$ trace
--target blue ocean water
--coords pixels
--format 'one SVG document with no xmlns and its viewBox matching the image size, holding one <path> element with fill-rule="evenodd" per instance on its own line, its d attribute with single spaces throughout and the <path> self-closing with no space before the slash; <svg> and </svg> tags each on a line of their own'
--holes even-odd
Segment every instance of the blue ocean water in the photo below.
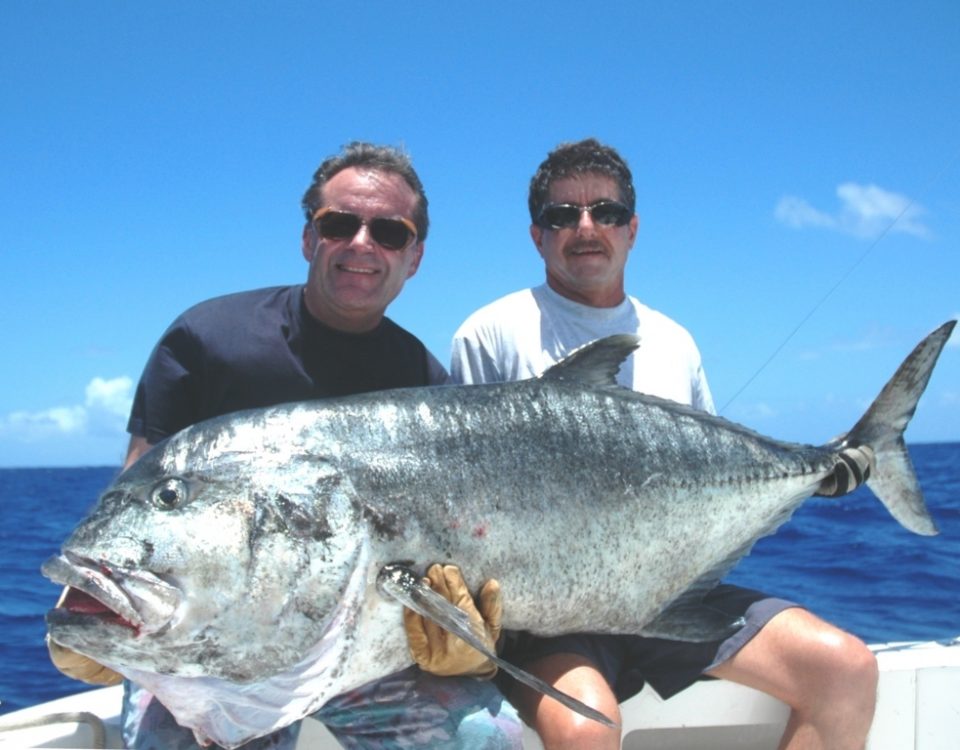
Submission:
<svg viewBox="0 0 960 750">
<path fill-rule="evenodd" d="M 813 611 L 870 642 L 947 639 L 960 635 L 960 443 L 913 445 L 911 453 L 927 502 L 942 531 L 937 537 L 918 537 L 901 528 L 865 488 L 841 500 L 811 499 L 775 536 L 762 539 L 729 580 L 798 601 Z M 45 652 L 43 615 L 59 595 L 59 589 L 41 576 L 38 570 L 116 474 L 117 468 L 0 469 L 0 494 L 4 510 L 0 538 L 0 634 L 0 714 L 86 688 L 63 676 L 52 667 Z"/>
</svg>

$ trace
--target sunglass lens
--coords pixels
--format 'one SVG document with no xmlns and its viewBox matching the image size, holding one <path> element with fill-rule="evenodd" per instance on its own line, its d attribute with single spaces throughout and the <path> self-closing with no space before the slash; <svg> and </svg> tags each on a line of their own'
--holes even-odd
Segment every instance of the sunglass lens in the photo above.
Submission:
<svg viewBox="0 0 960 750">
<path fill-rule="evenodd" d="M 593 221 L 599 224 L 607 226 L 621 226 L 625 224 L 629 221 L 629 210 L 621 204 L 612 202 L 601 203 L 592 207 L 591 214 Z"/>
<path fill-rule="evenodd" d="M 541 215 L 543 225 L 557 229 L 575 227 L 579 222 L 580 212 L 578 207 L 571 205 L 554 205 L 546 207 Z"/>
<path fill-rule="evenodd" d="M 325 214 L 318 220 L 317 224 L 320 234 L 327 239 L 347 239 L 355 236 L 361 225 L 361 221 L 358 216 L 348 213 L 331 211 Z"/>
<path fill-rule="evenodd" d="M 411 231 L 399 220 L 378 218 L 370 221 L 370 231 L 373 238 L 376 242 L 385 248 L 393 250 L 400 250 L 406 247 L 411 237 Z"/>
</svg>

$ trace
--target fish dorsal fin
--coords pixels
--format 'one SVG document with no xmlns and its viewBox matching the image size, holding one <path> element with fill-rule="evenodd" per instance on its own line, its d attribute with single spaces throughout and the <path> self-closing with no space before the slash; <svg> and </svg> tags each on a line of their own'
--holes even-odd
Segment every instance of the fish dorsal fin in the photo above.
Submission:
<svg viewBox="0 0 960 750">
<path fill-rule="evenodd" d="M 640 338 L 632 334 L 618 334 L 595 340 L 577 349 L 541 375 L 541 379 L 552 380 L 573 381 L 587 386 L 602 387 L 616 386 L 616 376 L 622 364 L 640 344 Z"/>
</svg>

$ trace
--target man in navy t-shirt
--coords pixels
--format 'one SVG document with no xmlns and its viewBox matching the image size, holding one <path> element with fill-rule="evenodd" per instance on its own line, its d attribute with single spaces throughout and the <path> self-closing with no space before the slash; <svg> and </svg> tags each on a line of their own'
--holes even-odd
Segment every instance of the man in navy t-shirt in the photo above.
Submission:
<svg viewBox="0 0 960 750">
<path fill-rule="evenodd" d="M 419 268 L 428 228 L 427 198 L 407 155 L 391 148 L 354 142 L 322 163 L 301 202 L 306 216 L 301 251 L 309 266 L 307 283 L 238 293 L 205 301 L 182 313 L 162 336 L 150 356 L 139 382 L 128 426 L 131 439 L 124 467 L 130 466 L 155 443 L 198 421 L 235 411 L 292 401 L 446 382 L 446 371 L 417 338 L 386 317 L 385 310 Z M 437 677 L 414 667 L 333 699 L 315 714 L 347 748 L 461 747 L 520 748 L 520 725 L 516 715 L 491 682 L 465 677 Z M 125 745 L 136 748 L 197 748 L 192 732 L 177 725 L 170 713 L 143 689 L 126 682 L 122 722 Z M 104 684 L 121 678 L 96 662 L 50 642 L 51 659 L 61 671 L 78 679 Z M 247 748 L 293 748 L 297 741 L 298 725 L 248 743 Z M 59 604 L 70 607 L 69 588 Z"/>
</svg>

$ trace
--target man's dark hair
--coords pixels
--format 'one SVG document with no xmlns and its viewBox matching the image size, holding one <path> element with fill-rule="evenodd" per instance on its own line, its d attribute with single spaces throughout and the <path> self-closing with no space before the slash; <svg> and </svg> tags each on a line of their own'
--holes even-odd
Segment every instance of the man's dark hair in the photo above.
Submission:
<svg viewBox="0 0 960 750">
<path fill-rule="evenodd" d="M 635 212 L 635 192 L 632 181 L 632 176 L 626 162 L 615 149 L 605 145 L 593 138 L 589 138 L 576 142 L 560 143 L 539 166 L 530 183 L 528 202 L 532 222 L 536 224 L 548 201 L 550 188 L 554 181 L 580 175 L 595 174 L 606 176 L 614 180 L 618 187 L 620 201 L 629 208 L 631 212 Z"/>
<path fill-rule="evenodd" d="M 416 226 L 419 241 L 426 240 L 429 222 L 428 213 L 428 201 L 421 182 L 407 154 L 401 150 L 390 146 L 381 146 L 359 141 L 354 141 L 342 147 L 340 153 L 326 159 L 314 173 L 313 180 L 303 197 L 301 203 L 307 222 L 311 221 L 314 214 L 322 205 L 322 191 L 324 186 L 331 178 L 344 169 L 352 167 L 396 174 L 403 178 L 417 196 L 417 201 L 411 218 Z"/>
</svg>

